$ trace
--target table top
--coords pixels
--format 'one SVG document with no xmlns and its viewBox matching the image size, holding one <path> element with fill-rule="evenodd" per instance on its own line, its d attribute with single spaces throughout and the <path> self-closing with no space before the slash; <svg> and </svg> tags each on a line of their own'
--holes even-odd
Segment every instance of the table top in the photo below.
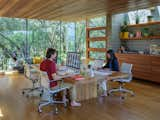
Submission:
<svg viewBox="0 0 160 120">
<path fill-rule="evenodd" d="M 96 75 L 93 77 L 88 76 L 84 76 L 84 79 L 80 80 L 75 80 L 75 79 L 71 77 L 67 78 L 64 79 L 65 82 L 68 82 L 74 84 L 79 84 L 80 82 L 80 84 L 92 82 L 96 82 L 100 81 L 98 82 L 105 80 L 110 80 L 120 78 L 125 78 L 129 76 L 127 73 L 118 72 L 114 71 L 113 70 L 111 75 L 105 75 L 107 76 L 101 75 Z"/>
<path fill-rule="evenodd" d="M 101 69 L 99 72 L 102 72 L 102 74 L 98 73 L 98 72 L 94 72 L 99 74 L 95 74 L 95 75 L 94 77 L 90 77 L 89 75 L 82 76 L 85 78 L 80 80 L 75 80 L 72 76 L 79 74 L 77 73 L 73 73 L 73 70 L 70 74 L 69 72 L 71 71 L 66 72 L 66 74 L 62 75 L 63 74 L 57 76 L 60 76 L 58 77 L 64 78 L 64 82 L 67 82 L 75 84 L 82 83 L 86 83 L 100 81 L 106 79 L 106 80 L 110 80 L 120 78 L 125 78 L 129 76 L 127 73 L 125 73 L 114 71 L 108 71 L 108 69 L 101 71 Z M 35 69 L 40 71 L 39 66 L 41 65 L 37 64 L 32 64 L 31 67 Z M 104 73 L 106 70 L 106 74 L 104 74 Z M 57 73 L 60 73 L 58 70 Z"/>
<path fill-rule="evenodd" d="M 111 75 L 108 76 L 108 80 L 110 80 L 120 78 L 126 78 L 130 75 L 128 73 L 124 73 L 115 71 L 113 71 Z"/>
</svg>

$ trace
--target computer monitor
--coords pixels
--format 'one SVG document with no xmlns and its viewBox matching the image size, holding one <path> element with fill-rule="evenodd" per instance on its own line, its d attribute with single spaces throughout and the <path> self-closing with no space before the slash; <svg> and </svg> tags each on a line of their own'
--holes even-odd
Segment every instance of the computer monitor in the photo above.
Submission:
<svg viewBox="0 0 160 120">
<path fill-rule="evenodd" d="M 80 69 L 80 53 L 74 52 L 69 52 L 67 53 L 66 66 L 78 69 Z"/>
</svg>

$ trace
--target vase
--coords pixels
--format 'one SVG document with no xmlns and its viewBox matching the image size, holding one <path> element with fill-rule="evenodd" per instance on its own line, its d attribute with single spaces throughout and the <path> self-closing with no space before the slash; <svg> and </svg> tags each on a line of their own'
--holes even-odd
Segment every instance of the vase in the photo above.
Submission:
<svg viewBox="0 0 160 120">
<path fill-rule="evenodd" d="M 127 39 L 128 37 L 129 39 L 129 32 L 124 32 L 124 34 L 123 38 Z"/>
</svg>

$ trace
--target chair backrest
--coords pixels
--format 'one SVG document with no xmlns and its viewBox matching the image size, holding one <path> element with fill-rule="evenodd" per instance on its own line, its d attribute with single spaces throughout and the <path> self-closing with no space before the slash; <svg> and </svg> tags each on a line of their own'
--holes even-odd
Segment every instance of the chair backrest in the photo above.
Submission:
<svg viewBox="0 0 160 120">
<path fill-rule="evenodd" d="M 58 82 L 59 81 L 60 81 L 62 82 L 58 83 L 58 85 L 53 88 L 55 89 L 50 89 L 50 82 L 51 82 L 48 78 L 48 76 L 46 72 L 41 72 L 43 71 L 40 72 L 41 76 L 41 85 L 43 88 L 45 90 L 49 93 L 53 93 L 51 94 L 56 93 L 57 93 L 64 90 L 69 88 L 69 86 L 63 86 L 63 84 L 62 80 L 53 80 Z"/>
<path fill-rule="evenodd" d="M 24 65 L 25 71 L 24 73 L 26 77 L 30 80 L 35 81 L 36 80 L 38 82 L 40 78 L 40 74 L 38 70 L 33 68 L 32 68 L 30 64 L 26 64 Z"/>
<path fill-rule="evenodd" d="M 28 79 L 30 76 L 30 68 L 29 64 L 25 64 L 24 67 L 25 73 L 25 75 Z"/>
<path fill-rule="evenodd" d="M 126 63 L 122 63 L 120 70 L 122 73 L 132 73 L 132 66 L 134 65 Z"/>
<path fill-rule="evenodd" d="M 46 89 L 50 89 L 49 83 L 50 85 L 49 81 L 48 76 L 46 72 L 41 71 L 40 73 L 41 83 L 42 87 L 44 87 Z"/>
<path fill-rule="evenodd" d="M 128 73 L 129 74 L 128 78 L 123 78 L 124 81 L 129 82 L 132 80 L 132 66 L 134 65 L 127 63 L 122 63 L 120 70 L 122 73 Z"/>
<path fill-rule="evenodd" d="M 47 72 L 41 71 L 40 70 L 41 82 L 42 87 L 43 87 L 49 90 L 50 88 L 50 82 L 51 82 L 48 77 Z M 58 80 L 53 80 L 56 81 L 60 81 Z"/>
</svg>

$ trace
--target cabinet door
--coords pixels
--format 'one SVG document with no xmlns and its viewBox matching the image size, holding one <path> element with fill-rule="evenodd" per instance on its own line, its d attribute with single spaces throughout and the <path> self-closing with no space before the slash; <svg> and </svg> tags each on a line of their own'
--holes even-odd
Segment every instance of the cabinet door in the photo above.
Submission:
<svg viewBox="0 0 160 120">
<path fill-rule="evenodd" d="M 152 67 L 151 68 L 152 76 L 151 77 L 152 81 L 159 82 L 160 84 L 160 57 L 158 56 L 153 56 L 152 59 L 151 63 Z"/>
<path fill-rule="evenodd" d="M 133 77 L 146 80 L 151 80 L 151 74 L 142 72 L 133 71 Z"/>
<path fill-rule="evenodd" d="M 118 59 L 119 59 L 120 63 L 124 62 L 128 63 L 133 64 L 133 70 L 132 68 L 133 76 L 133 77 L 142 79 L 149 80 L 151 79 L 151 60 L 150 56 L 139 55 L 131 54 L 124 54 L 126 55 L 122 54 L 124 55 L 117 55 Z"/>
</svg>

